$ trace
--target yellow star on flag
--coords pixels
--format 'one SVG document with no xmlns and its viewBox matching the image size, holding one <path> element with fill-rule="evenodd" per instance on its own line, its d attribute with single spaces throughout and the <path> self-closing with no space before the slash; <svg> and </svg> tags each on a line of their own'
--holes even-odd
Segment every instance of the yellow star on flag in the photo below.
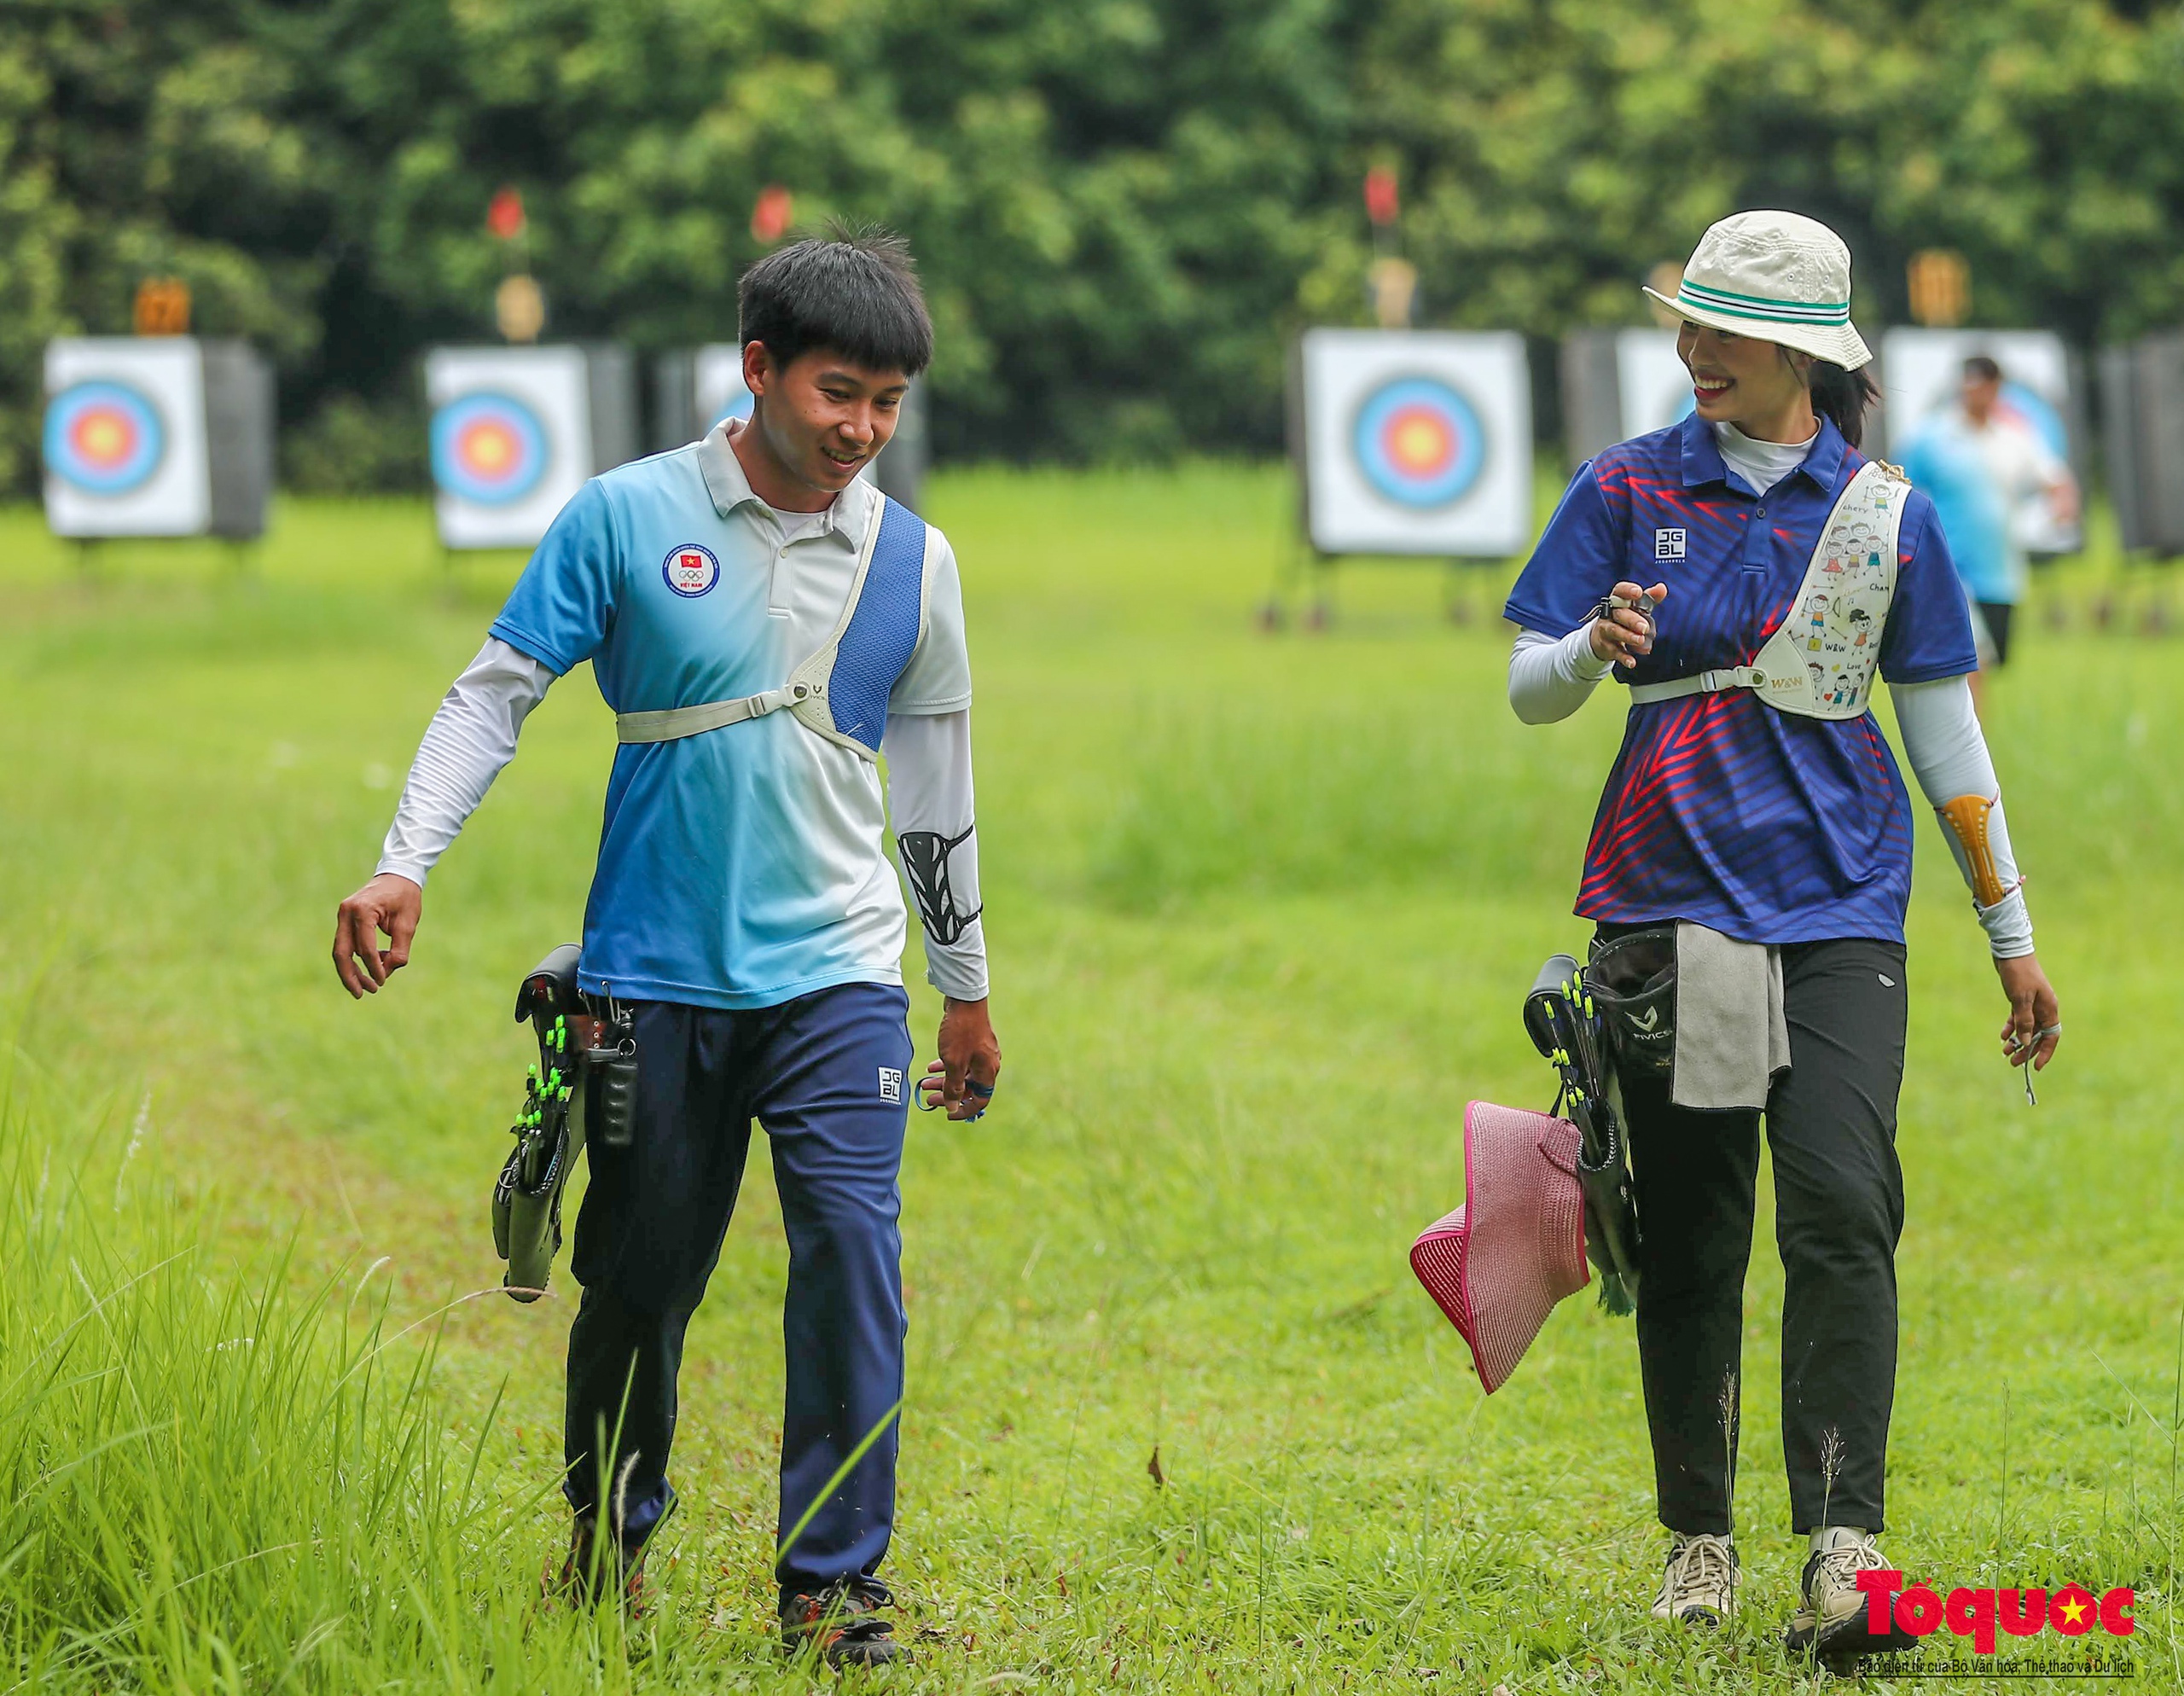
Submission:
<svg viewBox="0 0 2184 1696">
<path fill-rule="evenodd" d="M 2088 1610 L 2085 1603 L 2073 1600 L 2062 1604 L 2060 1610 L 2072 1624 L 2077 1624 Z"/>
</svg>

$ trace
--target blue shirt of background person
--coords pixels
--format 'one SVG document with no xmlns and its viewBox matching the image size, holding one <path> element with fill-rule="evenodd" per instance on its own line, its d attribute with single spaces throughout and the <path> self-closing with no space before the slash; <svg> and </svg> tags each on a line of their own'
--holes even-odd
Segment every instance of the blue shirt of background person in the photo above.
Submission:
<svg viewBox="0 0 2184 1696">
<path fill-rule="evenodd" d="M 1740 940 L 1774 945 L 1852 936 L 1902 941 L 1914 835 L 1908 797 L 1890 748 L 1871 714 L 1838 722 L 1783 714 L 1740 688 L 1634 706 L 1587 845 L 1577 913 L 1606 922 L 1697 921 Z M 1504 616 L 1521 627 L 1554 636 L 1582 627 L 1618 579 L 1668 584 L 1653 652 L 1615 675 L 1629 685 L 1670 681 L 1750 662 L 1792 610 L 1827 515 L 1864 458 L 1825 418 L 1802 465 L 1762 497 L 1726 466 L 1709 424 L 1697 415 L 1607 450 L 1577 472 L 1508 599 Z M 1978 662 L 1965 600 L 1929 499 L 1913 492 L 1900 530 L 1898 578 L 1879 648 L 1879 673 L 1891 683 L 1922 682 L 1975 671 Z"/>
<path fill-rule="evenodd" d="M 2018 598 L 2010 532 L 2012 511 L 1980 443 L 1958 411 L 1950 407 L 1936 414 L 1917 432 L 1902 462 L 1915 486 L 1932 501 L 1959 577 L 1972 601 L 1992 603 L 2013 603 Z"/>
</svg>

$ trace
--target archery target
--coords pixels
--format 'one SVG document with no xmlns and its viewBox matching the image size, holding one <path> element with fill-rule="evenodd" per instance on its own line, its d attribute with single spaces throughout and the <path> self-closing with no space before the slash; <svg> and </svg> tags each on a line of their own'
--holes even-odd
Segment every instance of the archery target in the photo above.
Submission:
<svg viewBox="0 0 2184 1696">
<path fill-rule="evenodd" d="M 41 435 L 49 525 L 57 535 L 85 537 L 200 534 L 208 526 L 211 502 L 206 421 L 206 380 L 202 348 L 193 338 L 63 338 L 49 345 L 44 364 L 48 402 Z"/>
<path fill-rule="evenodd" d="M 534 411 L 520 399 L 500 393 L 478 392 L 467 395 L 437 412 L 433 421 L 431 450 L 434 476 L 439 485 L 463 500 L 487 506 L 504 506 L 529 494 L 545 473 L 548 455 L 546 432 Z"/>
<path fill-rule="evenodd" d="M 426 363 L 432 468 L 437 491 L 436 516 L 441 541 L 450 549 L 531 548 L 593 471 L 588 368 L 582 348 L 557 347 L 439 348 L 428 353 Z"/>
<path fill-rule="evenodd" d="M 2002 425 L 2026 431 L 2073 469 L 2082 468 L 2083 444 L 2077 439 L 2069 422 L 2077 415 L 2069 356 L 2060 338 L 2053 332 L 1895 328 L 1882 336 L 1879 370 L 1888 451 L 1899 459 L 1926 421 L 1956 402 L 1964 359 L 1981 353 L 1995 360 L 2005 379 L 1998 413 Z M 2048 501 L 2036 495 L 2025 501 L 2012 516 L 2019 543 L 2033 553 L 2074 552 L 2083 543 L 2081 527 L 2057 524 Z"/>
<path fill-rule="evenodd" d="M 49 402 L 43 443 L 46 463 L 54 474 L 85 494 L 112 497 L 131 493 L 154 475 L 165 453 L 166 431 L 155 406 L 142 390 L 127 382 L 96 379 L 73 385 Z"/>
<path fill-rule="evenodd" d="M 1691 376 L 1676 351 L 1676 333 L 1668 329 L 1626 329 L 1617 334 L 1615 352 L 1623 440 L 1679 423 L 1696 409 Z"/>
<path fill-rule="evenodd" d="M 1513 334 L 1316 329 L 1304 334 L 1302 348 L 1304 469 L 1310 541 L 1321 552 L 1503 557 L 1520 550 L 1531 537 L 1529 380 L 1521 338 Z"/>
<path fill-rule="evenodd" d="M 1460 391 L 1433 377 L 1399 377 L 1376 388 L 1359 409 L 1353 446 L 1354 456 L 1368 482 L 1379 492 L 1405 506 L 1428 510 L 1449 505 L 1470 491 L 1486 462 L 1484 432 L 1476 409 Z"/>
<path fill-rule="evenodd" d="M 752 410 L 752 397 L 743 378 L 743 351 L 740 344 L 711 344 L 697 349 L 693 375 L 694 399 L 700 437 L 723 421 L 748 419 Z"/>
</svg>

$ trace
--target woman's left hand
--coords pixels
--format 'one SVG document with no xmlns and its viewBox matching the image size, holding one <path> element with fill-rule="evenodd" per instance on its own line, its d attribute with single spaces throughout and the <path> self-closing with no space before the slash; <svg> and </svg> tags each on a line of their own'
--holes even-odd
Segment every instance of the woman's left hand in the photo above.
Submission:
<svg viewBox="0 0 2184 1696">
<path fill-rule="evenodd" d="M 2061 1025 L 2058 996 L 2034 954 L 1994 961 L 2011 1008 L 2011 1015 L 2000 1033 L 2008 1063 L 2019 1067 L 2030 1061 L 2036 1071 L 2044 1070 L 2060 1042 Z"/>
</svg>

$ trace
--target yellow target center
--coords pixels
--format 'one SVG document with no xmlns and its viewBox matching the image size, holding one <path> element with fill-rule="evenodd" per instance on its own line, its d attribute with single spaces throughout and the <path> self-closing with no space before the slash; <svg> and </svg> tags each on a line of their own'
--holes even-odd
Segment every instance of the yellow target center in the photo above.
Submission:
<svg viewBox="0 0 2184 1696">
<path fill-rule="evenodd" d="M 120 421 L 108 415 L 96 415 L 84 421 L 78 436 L 81 448 L 92 460 L 102 462 L 118 460 L 125 454 L 128 445 L 128 431 Z"/>
<path fill-rule="evenodd" d="M 476 471 L 487 475 L 495 475 L 504 472 L 515 460 L 519 450 L 511 433 L 498 425 L 483 424 L 472 430 L 466 444 L 467 456 Z"/>
<path fill-rule="evenodd" d="M 1413 413 L 1397 421 L 1390 438 L 1390 452 L 1397 465 L 1408 472 L 1420 473 L 1438 469 L 1449 457 L 1452 443 L 1447 424 L 1428 414 Z"/>
</svg>

